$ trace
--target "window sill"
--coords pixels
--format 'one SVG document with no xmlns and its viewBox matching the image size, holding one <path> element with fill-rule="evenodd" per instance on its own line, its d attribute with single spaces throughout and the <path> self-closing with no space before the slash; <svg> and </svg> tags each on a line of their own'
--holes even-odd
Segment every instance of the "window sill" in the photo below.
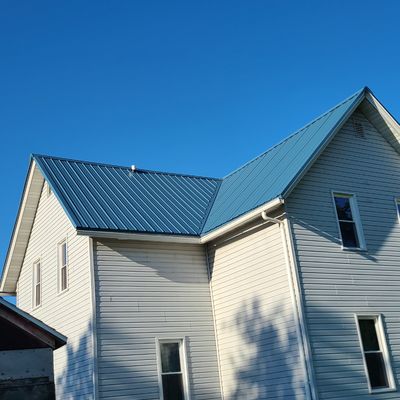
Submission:
<svg viewBox="0 0 400 400">
<path fill-rule="evenodd" d="M 341 246 L 341 248 L 343 251 L 356 252 L 366 252 L 368 251 L 366 247 L 347 247 Z"/>
<path fill-rule="evenodd" d="M 61 296 L 67 292 L 69 291 L 69 287 L 67 287 L 67 288 L 63 290 L 58 292 L 57 296 Z"/>
<path fill-rule="evenodd" d="M 371 389 L 369 390 L 370 394 L 386 393 L 389 392 L 396 392 L 397 390 L 397 388 L 383 388 L 381 389 Z"/>
</svg>

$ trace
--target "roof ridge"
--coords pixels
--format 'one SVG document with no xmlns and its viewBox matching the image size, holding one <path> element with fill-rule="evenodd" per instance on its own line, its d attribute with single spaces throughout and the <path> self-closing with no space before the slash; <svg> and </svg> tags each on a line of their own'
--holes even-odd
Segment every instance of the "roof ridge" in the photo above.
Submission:
<svg viewBox="0 0 400 400">
<path fill-rule="evenodd" d="M 269 148 L 257 156 L 250 160 L 227 175 L 223 177 L 223 180 L 235 174 L 247 166 L 253 163 L 273 150 L 279 146 L 280 146 L 312 125 L 324 117 L 328 114 L 333 112 L 333 111 L 341 106 L 359 95 L 364 91 L 370 91 L 368 87 L 366 86 L 347 98 L 314 119 L 302 127 L 283 139 L 279 142 Z"/>
<path fill-rule="evenodd" d="M 71 162 L 86 164 L 99 166 L 103 167 L 116 168 L 131 171 L 131 167 L 112 164 L 82 160 L 68 158 L 55 156 L 46 155 L 34 153 L 30 155 L 33 159 L 38 158 L 43 158 Z M 187 177 L 187 178 L 204 179 L 218 181 L 222 181 L 222 178 L 218 178 L 198 175 L 180 173 L 160 171 L 144 169 L 135 169 L 135 173 L 141 173 L 158 174 L 165 175 Z"/>
</svg>

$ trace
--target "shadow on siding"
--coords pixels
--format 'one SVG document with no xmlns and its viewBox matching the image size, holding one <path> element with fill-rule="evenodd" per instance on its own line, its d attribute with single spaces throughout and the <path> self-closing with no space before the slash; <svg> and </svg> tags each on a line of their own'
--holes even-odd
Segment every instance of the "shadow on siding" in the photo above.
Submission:
<svg viewBox="0 0 400 400">
<path fill-rule="evenodd" d="M 304 399 L 303 391 L 296 367 L 299 363 L 298 354 L 298 349 L 295 329 L 285 316 L 289 313 L 276 305 L 266 316 L 259 299 L 255 298 L 251 303 L 245 303 L 237 313 L 235 319 L 235 324 L 240 337 L 241 346 L 238 346 L 237 353 L 229 361 L 230 366 L 235 368 L 234 381 L 235 388 L 226 396 L 227 400 L 235 400 L 244 399 L 248 400 L 277 399 L 297 400 Z"/>
</svg>

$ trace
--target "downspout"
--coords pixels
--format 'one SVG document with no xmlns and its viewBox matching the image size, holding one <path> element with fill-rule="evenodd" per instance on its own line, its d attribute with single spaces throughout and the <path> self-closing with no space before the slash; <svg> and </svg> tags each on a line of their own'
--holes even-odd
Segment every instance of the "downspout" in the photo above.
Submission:
<svg viewBox="0 0 400 400">
<path fill-rule="evenodd" d="M 291 234 L 288 227 L 288 221 L 286 217 L 282 220 L 268 216 L 267 212 L 265 211 L 260 213 L 263 220 L 279 225 L 281 233 L 283 247 L 288 276 L 290 293 L 295 320 L 296 332 L 298 338 L 299 354 L 303 368 L 304 374 L 306 397 L 309 400 L 316 400 L 317 398 L 315 388 L 315 384 L 312 367 L 310 361 L 310 351 L 306 334 L 305 323 L 298 273 L 296 266 L 294 263 L 294 248 L 291 239 Z"/>
<path fill-rule="evenodd" d="M 92 237 L 88 237 L 89 255 L 89 267 L 90 281 L 91 303 L 91 328 L 92 332 L 91 332 L 93 348 L 93 372 L 92 377 L 93 391 L 94 399 L 99 399 L 98 374 L 98 354 L 97 331 L 97 313 L 96 290 L 95 277 L 94 254 L 94 242 Z"/>
<path fill-rule="evenodd" d="M 224 400 L 224 395 L 222 375 L 221 366 L 221 361 L 219 347 L 217 323 L 216 319 L 215 310 L 214 296 L 212 284 L 212 275 L 210 263 L 209 258 L 208 244 L 206 242 L 205 247 L 205 252 L 207 271 L 209 283 L 209 287 L 211 303 L 213 319 L 214 327 L 215 341 L 217 361 L 219 379 L 221 396 L 221 400 Z"/>
</svg>

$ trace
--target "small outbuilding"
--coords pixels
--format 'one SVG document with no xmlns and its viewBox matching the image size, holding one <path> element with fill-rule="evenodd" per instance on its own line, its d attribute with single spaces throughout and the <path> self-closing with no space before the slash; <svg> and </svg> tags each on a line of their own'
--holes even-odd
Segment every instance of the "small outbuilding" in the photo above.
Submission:
<svg viewBox="0 0 400 400">
<path fill-rule="evenodd" d="M 66 344 L 67 338 L 37 319 L 0 297 L 0 399 L 5 400 L 30 399 L 51 400 L 55 399 L 55 391 L 53 365 L 53 351 Z"/>
</svg>

